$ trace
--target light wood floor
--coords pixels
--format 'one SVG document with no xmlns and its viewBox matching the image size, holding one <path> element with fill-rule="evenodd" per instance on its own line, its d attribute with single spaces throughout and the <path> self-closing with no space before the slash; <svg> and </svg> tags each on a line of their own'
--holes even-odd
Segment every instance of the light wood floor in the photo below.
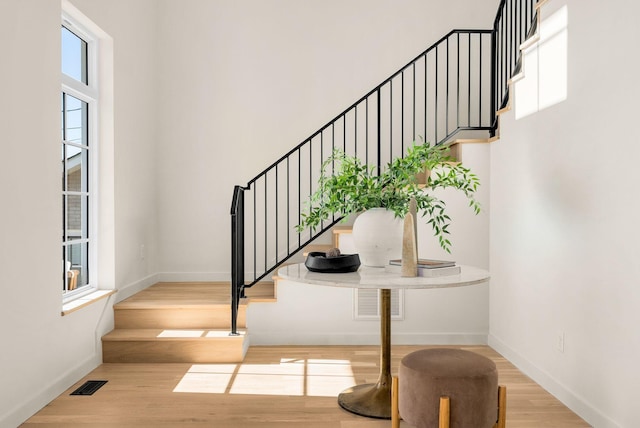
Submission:
<svg viewBox="0 0 640 428">
<path fill-rule="evenodd" d="M 322 346 L 318 347 L 251 347 L 243 364 L 103 364 L 28 420 L 23 427 L 150 427 L 283 428 L 365 428 L 390 427 L 390 422 L 356 416 L 341 409 L 336 402 L 336 394 L 354 383 L 373 382 L 377 379 L 379 359 L 378 346 Z M 464 347 L 493 359 L 498 366 L 500 383 L 507 385 L 507 424 L 508 428 L 577 427 L 590 426 L 493 350 L 485 346 Z M 107 384 L 91 396 L 72 396 L 68 395 L 87 380 L 108 380 Z M 394 346 L 392 350 L 392 372 L 396 372 L 400 358 L 410 352 L 425 347 L 413 346 Z M 401 427 L 410 427 L 404 421 Z"/>
</svg>

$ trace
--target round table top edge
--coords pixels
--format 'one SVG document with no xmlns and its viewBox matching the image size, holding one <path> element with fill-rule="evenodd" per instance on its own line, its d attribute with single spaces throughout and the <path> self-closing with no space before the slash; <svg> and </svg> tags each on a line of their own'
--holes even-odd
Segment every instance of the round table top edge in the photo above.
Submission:
<svg viewBox="0 0 640 428">
<path fill-rule="evenodd" d="M 390 289 L 448 288 L 467 286 L 485 283 L 491 278 L 488 271 L 476 267 L 465 265 L 459 265 L 462 271 L 458 274 L 433 277 L 419 277 L 405 278 L 397 274 L 386 272 L 384 268 L 373 268 L 361 267 L 357 272 L 349 273 L 321 273 L 309 271 L 302 263 L 284 266 L 278 270 L 278 276 L 283 279 L 299 283 L 326 286 L 357 288 Z"/>
</svg>

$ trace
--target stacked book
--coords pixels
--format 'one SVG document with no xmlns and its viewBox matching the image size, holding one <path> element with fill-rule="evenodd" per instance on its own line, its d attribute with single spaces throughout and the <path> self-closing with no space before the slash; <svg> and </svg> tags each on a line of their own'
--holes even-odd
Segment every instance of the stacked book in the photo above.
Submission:
<svg viewBox="0 0 640 428">
<path fill-rule="evenodd" d="M 428 259 L 418 259 L 417 263 L 418 265 L 418 277 L 435 277 L 459 274 L 460 272 L 460 266 L 456 266 L 455 261 L 448 261 Z M 394 259 L 389 261 L 388 265 L 385 268 L 387 272 L 401 274 L 402 268 L 402 261 L 399 259 Z"/>
</svg>

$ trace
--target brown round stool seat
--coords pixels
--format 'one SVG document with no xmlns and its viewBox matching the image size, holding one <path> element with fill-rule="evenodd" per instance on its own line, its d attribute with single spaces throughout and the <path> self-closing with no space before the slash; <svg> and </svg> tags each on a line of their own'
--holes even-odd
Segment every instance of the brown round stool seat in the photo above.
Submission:
<svg viewBox="0 0 640 428">
<path fill-rule="evenodd" d="M 401 418 L 418 428 L 438 427 L 440 397 L 447 396 L 450 400 L 450 428 L 492 428 L 496 422 L 498 405 L 498 377 L 495 363 L 487 358 L 472 352 L 456 349 L 435 348 L 416 351 L 405 356 L 401 361 L 398 374 L 399 403 L 398 407 Z"/>
</svg>

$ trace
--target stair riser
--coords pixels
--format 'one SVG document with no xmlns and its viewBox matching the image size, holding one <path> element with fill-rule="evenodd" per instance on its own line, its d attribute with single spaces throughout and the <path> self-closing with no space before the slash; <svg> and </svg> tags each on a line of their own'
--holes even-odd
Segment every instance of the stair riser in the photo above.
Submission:
<svg viewBox="0 0 640 428">
<path fill-rule="evenodd" d="M 103 341 L 103 363 L 237 363 L 242 362 L 244 355 L 243 337 L 217 340 L 195 340 L 191 341 L 185 340 L 173 341 L 169 340 L 147 341 Z"/>
<path fill-rule="evenodd" d="M 115 309 L 115 329 L 161 328 L 166 329 L 218 329 L 216 328 L 226 329 L 230 328 L 231 318 L 231 307 L 222 307 L 195 309 L 164 308 L 144 309 Z M 240 306 L 238 312 L 238 328 L 246 328 L 246 306 Z"/>
</svg>

